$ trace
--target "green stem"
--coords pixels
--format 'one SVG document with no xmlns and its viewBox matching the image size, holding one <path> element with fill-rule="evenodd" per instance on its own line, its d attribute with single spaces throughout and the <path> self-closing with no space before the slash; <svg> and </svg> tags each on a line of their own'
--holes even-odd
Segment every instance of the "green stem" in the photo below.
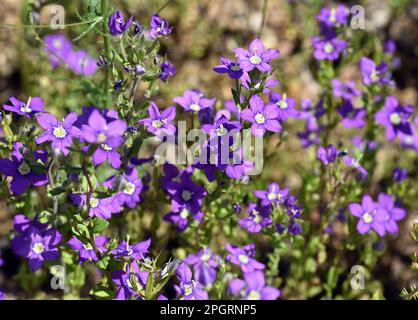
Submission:
<svg viewBox="0 0 418 320">
<path fill-rule="evenodd" d="M 108 28 L 107 23 L 107 19 L 103 18 L 102 26 L 102 30 L 104 39 L 104 53 L 107 60 L 109 61 L 110 55 L 110 43 L 107 30 Z M 105 97 L 105 107 L 107 110 L 110 106 L 109 91 L 110 70 L 109 66 L 106 66 L 105 71 L 104 87 Z M 108 0 L 101 0 L 101 13 L 104 18 L 107 13 L 108 11 Z"/>
</svg>

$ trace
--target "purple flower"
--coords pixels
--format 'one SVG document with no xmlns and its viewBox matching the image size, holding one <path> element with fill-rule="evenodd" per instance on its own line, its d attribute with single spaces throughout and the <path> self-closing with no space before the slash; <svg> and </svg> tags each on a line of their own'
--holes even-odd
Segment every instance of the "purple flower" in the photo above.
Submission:
<svg viewBox="0 0 418 320">
<path fill-rule="evenodd" d="M 366 169 L 362 166 L 361 165 L 357 159 L 346 155 L 345 157 L 344 155 L 343 161 L 348 167 L 353 168 L 357 171 L 360 176 L 361 179 L 366 179 L 368 175 L 368 173 Z"/>
<path fill-rule="evenodd" d="M 229 284 L 229 291 L 234 295 L 238 295 L 241 299 L 246 300 L 276 300 L 281 294 L 280 290 L 272 287 L 266 286 L 265 281 L 264 273 L 261 271 L 252 271 L 254 272 L 243 273 L 244 280 L 240 279 L 236 279 L 232 280 Z"/>
<path fill-rule="evenodd" d="M 288 232 L 294 236 L 296 236 L 302 233 L 302 226 L 300 224 L 293 221 L 291 221 L 288 227 Z"/>
<path fill-rule="evenodd" d="M 301 140 L 303 148 L 306 148 L 312 145 L 318 145 L 320 142 L 320 134 L 323 129 L 323 127 L 319 125 L 316 118 L 311 116 L 311 117 L 307 118 L 305 127 L 305 131 L 297 133 L 298 138 Z"/>
<path fill-rule="evenodd" d="M 278 108 L 278 115 L 277 119 L 282 122 L 286 121 L 289 117 L 297 117 L 298 113 L 295 107 L 295 99 L 293 98 L 288 98 L 286 94 L 282 94 L 274 92 L 270 92 L 269 101 L 271 103 L 275 104 Z"/>
<path fill-rule="evenodd" d="M 82 49 L 77 51 L 69 53 L 67 56 L 67 61 L 68 65 L 73 72 L 78 75 L 89 76 L 93 75 L 97 70 L 97 61 L 90 56 L 86 50 Z"/>
<path fill-rule="evenodd" d="M 186 112 L 198 112 L 205 108 L 209 108 L 213 109 L 213 106 L 216 100 L 217 99 L 209 99 L 205 97 L 200 91 L 196 90 L 186 90 L 183 94 L 183 96 L 174 97 L 173 101 L 183 107 Z"/>
<path fill-rule="evenodd" d="M 177 231 L 181 232 L 187 229 L 192 221 L 196 221 L 199 222 L 203 219 L 203 214 L 200 210 L 193 214 L 190 210 L 185 207 L 176 207 L 176 208 L 165 216 L 164 215 L 164 220 L 168 222 L 172 223 L 177 226 Z"/>
<path fill-rule="evenodd" d="M 318 148 L 317 153 L 317 158 L 325 165 L 327 165 L 335 162 L 338 154 L 338 150 L 334 145 L 330 144 L 329 146 L 323 147 Z"/>
<path fill-rule="evenodd" d="M 258 233 L 265 227 L 271 224 L 273 220 L 269 216 L 270 210 L 266 207 L 260 207 L 254 203 L 250 203 L 247 208 L 248 217 L 240 220 L 238 222 L 241 227 L 245 229 L 250 233 Z"/>
<path fill-rule="evenodd" d="M 316 37 L 312 38 L 312 44 L 314 48 L 314 58 L 318 60 L 329 60 L 333 61 L 338 59 L 340 55 L 348 46 L 347 41 L 333 37 L 325 36 L 327 37 Z"/>
<path fill-rule="evenodd" d="M 122 34 L 129 28 L 131 24 L 133 19 L 133 18 L 132 14 L 131 16 L 127 22 L 125 23 L 124 17 L 121 11 L 118 10 L 109 17 L 108 25 L 110 33 L 114 36 Z"/>
<path fill-rule="evenodd" d="M 371 229 L 375 230 L 382 238 L 385 233 L 385 227 L 384 222 L 387 216 L 387 212 L 379 207 L 372 199 L 369 195 L 365 195 L 362 200 L 362 204 L 354 203 L 350 204 L 348 208 L 353 216 L 360 218 L 357 225 L 357 229 L 360 234 L 368 233 Z"/>
<path fill-rule="evenodd" d="M 178 296 L 182 296 L 179 300 L 209 300 L 208 295 L 206 291 L 205 291 L 200 283 L 192 280 L 192 272 L 188 267 L 186 263 L 182 263 L 177 270 L 177 278 L 179 282 L 179 285 L 175 285 L 175 289 Z"/>
<path fill-rule="evenodd" d="M 193 214 L 200 212 L 203 199 L 206 195 L 205 188 L 199 185 L 194 183 L 191 178 L 191 173 L 184 171 L 180 175 L 178 181 L 174 181 L 167 183 L 166 188 L 167 188 L 172 200 L 172 207 L 174 212 L 178 212 L 184 208 L 188 210 Z"/>
<path fill-rule="evenodd" d="M 266 80 L 256 77 L 251 78 L 249 74 L 250 73 L 244 72 L 241 78 L 240 78 L 242 86 L 248 90 L 255 90 L 259 91 L 262 85 L 263 86 L 262 91 L 262 92 L 267 94 L 271 92 L 271 87 L 276 87 L 274 86 L 278 85 L 279 81 L 271 78 L 267 78 Z"/>
<path fill-rule="evenodd" d="M 94 216 L 105 219 L 110 219 L 113 213 L 118 213 L 121 211 L 119 200 L 116 196 L 111 197 L 107 198 L 98 198 L 94 196 L 90 196 L 90 201 L 89 216 L 93 217 Z M 87 196 L 84 194 L 78 193 L 74 193 L 70 195 L 70 199 L 78 206 L 87 206 Z"/>
<path fill-rule="evenodd" d="M 156 13 L 151 17 L 150 26 L 150 35 L 151 39 L 155 39 L 159 36 L 166 36 L 172 33 L 172 26 L 170 29 L 167 19 L 163 18 L 162 18 Z"/>
<path fill-rule="evenodd" d="M 138 266 L 134 263 L 133 263 L 126 266 L 126 270 L 117 270 L 111 273 L 111 278 L 117 287 L 116 298 L 118 300 L 127 300 L 133 297 L 137 299 L 142 299 L 138 291 L 145 289 L 148 277 L 150 276 L 149 272 L 145 271 L 139 271 Z"/>
<path fill-rule="evenodd" d="M 218 263 L 221 259 L 219 255 L 214 254 L 210 248 L 204 248 L 196 254 L 189 254 L 183 261 L 188 264 L 193 266 L 194 280 L 200 283 L 204 286 L 208 286 L 214 283 L 217 277 L 217 273 Z"/>
<path fill-rule="evenodd" d="M 151 239 L 132 245 L 129 245 L 129 242 L 123 241 L 115 248 L 112 252 L 116 259 L 120 259 L 124 257 L 128 257 L 137 260 L 143 259 L 146 255 L 151 244 Z"/>
<path fill-rule="evenodd" d="M 10 97 L 9 99 L 12 105 L 3 104 L 3 109 L 8 111 L 13 112 L 21 116 L 24 116 L 28 118 L 33 118 L 35 114 L 44 111 L 44 102 L 42 98 L 38 97 L 31 97 L 29 98 L 27 103 L 24 102 L 19 100 L 14 97 Z"/>
<path fill-rule="evenodd" d="M 289 194 L 289 190 L 288 188 L 280 189 L 280 185 L 276 183 L 272 183 L 268 186 L 268 190 L 258 190 L 254 191 L 254 195 L 261 200 L 262 200 L 261 203 L 263 206 L 267 206 L 275 204 L 283 204 L 286 200 Z"/>
<path fill-rule="evenodd" d="M 11 240 L 11 247 L 15 254 L 28 259 L 30 269 L 34 272 L 40 269 L 45 261 L 50 261 L 57 260 L 61 256 L 57 247 L 61 240 L 61 234 L 56 229 L 52 228 L 45 230 L 30 226 L 25 232 L 17 236 Z"/>
<path fill-rule="evenodd" d="M 388 96 L 385 101 L 384 107 L 375 115 L 375 121 L 379 124 L 386 127 L 386 135 L 387 139 L 391 141 L 395 139 L 399 132 L 408 135 L 412 135 L 412 129 L 410 124 L 409 119 L 414 109 L 412 106 L 406 105 L 400 105 L 396 97 L 392 96 Z"/>
<path fill-rule="evenodd" d="M 253 258 L 254 254 L 254 250 L 255 246 L 252 244 L 241 247 L 234 246 L 228 243 L 227 242 L 226 247 L 229 254 L 227 255 L 226 259 L 232 263 L 232 264 L 240 266 L 243 273 L 250 272 L 257 270 L 261 270 L 265 268 L 265 265 L 259 262 Z"/>
<path fill-rule="evenodd" d="M 42 114 L 37 117 L 37 120 L 40 126 L 46 131 L 35 140 L 37 144 L 41 144 L 47 141 L 51 141 L 52 142 L 51 146 L 54 150 L 61 151 L 64 155 L 68 155 L 69 151 L 68 147 L 69 148 L 72 144 L 73 137 L 77 137 L 80 136 L 80 130 L 73 125 L 77 119 L 77 115 L 75 112 L 71 112 L 65 117 L 63 121 L 58 121 L 54 115 L 50 114 Z"/>
<path fill-rule="evenodd" d="M 13 178 L 10 184 L 10 189 L 14 195 L 19 195 L 25 192 L 30 185 L 40 186 L 49 182 L 46 174 L 40 166 L 41 163 L 46 164 L 47 160 L 47 152 L 43 150 L 36 151 L 32 154 L 21 142 L 15 142 L 13 146 L 12 156 L 11 160 L 7 158 L 0 159 L 0 173 Z"/>
<path fill-rule="evenodd" d="M 356 108 L 350 100 L 345 100 L 342 104 L 338 109 L 338 111 L 343 118 L 343 119 L 341 123 L 345 128 L 357 128 L 359 129 L 364 127 L 365 125 L 366 108 Z"/>
<path fill-rule="evenodd" d="M 357 88 L 354 81 L 349 81 L 345 82 L 345 83 L 337 79 L 333 79 L 331 82 L 333 90 L 333 95 L 337 97 L 340 97 L 347 100 L 351 100 L 355 97 L 357 96 L 361 96 L 361 91 L 357 89 Z"/>
<path fill-rule="evenodd" d="M 59 33 L 55 34 L 46 35 L 43 39 L 47 47 L 46 50 L 49 56 L 49 60 L 52 66 L 56 67 L 62 63 L 58 58 L 58 57 L 62 60 L 66 61 L 67 57 L 72 51 L 72 44 L 65 35 Z"/>
<path fill-rule="evenodd" d="M 333 8 L 323 7 L 320 12 L 316 17 L 319 22 L 324 25 L 328 27 L 334 27 L 347 24 L 348 20 L 349 12 L 348 8 L 343 5 L 339 5 L 337 8 Z"/>
<path fill-rule="evenodd" d="M 277 118 L 279 113 L 279 109 L 276 105 L 270 104 L 265 105 L 262 99 L 258 96 L 254 95 L 249 99 L 250 108 L 247 108 L 241 111 L 241 118 L 252 123 L 251 131 L 254 136 L 262 136 L 265 134 L 266 130 L 271 131 L 276 133 L 281 131 L 281 126 Z"/>
<path fill-rule="evenodd" d="M 221 64 L 213 68 L 215 72 L 223 74 L 224 73 L 228 73 L 228 74 L 231 79 L 235 79 L 240 78 L 243 74 L 243 72 L 239 64 L 233 60 L 228 59 L 223 57 L 220 58 Z"/>
<path fill-rule="evenodd" d="M 404 219 L 406 216 L 406 212 L 404 209 L 397 207 L 394 201 L 394 196 L 383 193 L 379 193 L 378 200 L 377 206 L 378 205 L 380 209 L 384 210 L 386 213 L 383 223 L 385 229 L 388 233 L 393 234 L 398 232 L 397 221 Z"/>
<path fill-rule="evenodd" d="M 261 40 L 257 38 L 252 41 L 250 45 L 249 51 L 245 49 L 241 48 L 236 48 L 235 50 L 238 60 L 240 66 L 244 72 L 249 72 L 256 68 L 257 69 L 262 72 L 271 72 L 273 68 L 269 65 L 270 61 L 276 59 L 279 55 L 279 51 L 274 49 L 265 49 L 264 45 Z"/>
<path fill-rule="evenodd" d="M 125 174 L 120 177 L 118 186 L 120 191 L 118 193 L 115 197 L 120 204 L 126 206 L 130 208 L 135 208 L 138 203 L 142 202 L 141 193 L 145 189 L 143 184 L 141 178 L 139 178 L 138 173 L 135 167 L 131 167 L 127 169 Z"/>
<path fill-rule="evenodd" d="M 169 61 L 167 60 L 163 62 L 160 67 L 161 69 L 160 75 L 160 79 L 163 81 L 165 81 L 170 77 L 174 76 L 176 72 L 176 70 L 172 63 Z"/>
<path fill-rule="evenodd" d="M 384 62 L 381 62 L 377 67 L 375 62 L 368 58 L 362 57 L 359 64 L 360 65 L 360 69 L 362 76 L 362 80 L 365 85 L 370 85 L 374 83 L 385 84 L 391 84 L 388 65 Z"/>
<path fill-rule="evenodd" d="M 0 301 L 5 300 L 5 296 L 3 291 L 4 290 L 0 289 Z"/>
<path fill-rule="evenodd" d="M 387 39 L 384 44 L 384 46 L 383 51 L 388 54 L 394 54 L 396 50 L 396 42 L 392 39 Z"/>
<path fill-rule="evenodd" d="M 393 180 L 396 182 L 401 182 L 408 178 L 408 173 L 407 169 L 398 167 L 395 167 L 393 171 Z"/>
<path fill-rule="evenodd" d="M 159 136 L 163 134 L 168 135 L 173 135 L 176 131 L 176 127 L 172 123 L 176 116 L 176 107 L 167 107 L 161 114 L 157 106 L 154 102 L 151 102 L 149 109 L 148 107 L 149 118 L 143 119 L 138 122 L 147 127 L 147 130 L 154 135 Z"/>
<path fill-rule="evenodd" d="M 88 261 L 92 261 L 95 262 L 99 260 L 99 258 L 96 253 L 91 244 L 85 244 L 75 237 L 73 236 L 67 243 L 72 249 L 78 252 L 79 258 L 79 263 L 82 264 Z M 95 245 L 97 249 L 101 254 L 107 251 L 106 247 L 105 247 L 109 240 L 109 239 L 103 236 L 96 236 L 94 239 Z"/>
</svg>

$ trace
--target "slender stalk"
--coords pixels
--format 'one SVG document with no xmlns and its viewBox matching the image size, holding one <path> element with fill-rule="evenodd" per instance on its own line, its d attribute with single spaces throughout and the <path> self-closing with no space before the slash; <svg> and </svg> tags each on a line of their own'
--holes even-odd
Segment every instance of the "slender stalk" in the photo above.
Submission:
<svg viewBox="0 0 418 320">
<path fill-rule="evenodd" d="M 102 26 L 102 30 L 104 39 L 104 53 L 107 60 L 109 60 L 110 56 L 110 43 L 107 30 L 108 26 L 107 25 L 107 19 L 103 18 Z M 105 107 L 107 110 L 110 106 L 109 91 L 110 70 L 109 66 L 106 66 L 105 71 L 104 85 L 105 99 Z M 108 11 L 108 0 L 101 0 L 101 13 L 104 18 L 107 13 Z"/>
<path fill-rule="evenodd" d="M 259 33 L 258 31 L 258 36 L 261 37 L 263 32 L 264 27 L 266 19 L 267 9 L 268 0 L 264 0 L 263 2 L 262 13 L 262 20 L 260 26 Z"/>
</svg>

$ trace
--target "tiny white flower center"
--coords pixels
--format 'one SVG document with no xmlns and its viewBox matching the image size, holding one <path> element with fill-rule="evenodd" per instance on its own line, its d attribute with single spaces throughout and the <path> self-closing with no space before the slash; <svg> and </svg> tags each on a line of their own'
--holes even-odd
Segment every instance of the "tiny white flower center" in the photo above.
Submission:
<svg viewBox="0 0 418 320">
<path fill-rule="evenodd" d="M 21 175 L 26 175 L 31 172 L 29 165 L 24 161 L 19 165 L 18 170 Z"/>
<path fill-rule="evenodd" d="M 90 204 L 91 208 L 96 208 L 99 204 L 99 200 L 93 197 L 90 199 Z"/>
<path fill-rule="evenodd" d="M 327 42 L 324 47 L 324 51 L 327 53 L 332 53 L 334 50 L 334 46 L 329 42 Z"/>
<path fill-rule="evenodd" d="M 193 111 L 200 111 L 201 108 L 200 108 L 199 104 L 195 103 L 192 103 L 189 108 Z"/>
<path fill-rule="evenodd" d="M 249 260 L 248 256 L 241 254 L 238 256 L 238 260 L 243 264 L 247 264 L 249 261 Z"/>
<path fill-rule="evenodd" d="M 390 115 L 390 122 L 395 125 L 399 125 L 401 122 L 401 118 L 399 114 L 400 113 L 395 112 Z"/>
<path fill-rule="evenodd" d="M 216 131 L 218 136 L 222 136 L 226 135 L 228 131 L 227 130 L 223 125 L 220 125 L 219 128 L 218 127 Z"/>
<path fill-rule="evenodd" d="M 253 290 L 248 294 L 247 299 L 250 300 L 260 300 L 261 296 L 259 292 L 254 290 Z"/>
<path fill-rule="evenodd" d="M 152 127 L 156 128 L 156 129 L 160 128 L 163 124 L 163 122 L 159 120 L 153 120 L 152 123 Z"/>
<path fill-rule="evenodd" d="M 103 150 L 104 149 L 106 151 L 112 151 L 113 148 L 106 144 L 102 144 L 101 146 Z"/>
<path fill-rule="evenodd" d="M 22 104 L 20 108 L 20 111 L 25 113 L 29 113 L 33 111 L 32 110 L 29 106 L 29 104 Z"/>
<path fill-rule="evenodd" d="M 97 137 L 98 143 L 104 143 L 102 142 L 106 141 L 107 138 L 105 134 L 103 133 L 99 133 Z"/>
<path fill-rule="evenodd" d="M 240 66 L 237 64 L 233 64 L 230 69 L 233 71 L 237 71 L 241 70 Z"/>
<path fill-rule="evenodd" d="M 189 211 L 186 209 L 182 209 L 182 211 L 180 213 L 180 217 L 183 219 L 187 219 L 189 215 Z"/>
<path fill-rule="evenodd" d="M 253 64 L 257 65 L 261 63 L 262 61 L 261 57 L 257 55 L 252 56 L 250 58 L 250 62 Z"/>
<path fill-rule="evenodd" d="M 44 248 L 45 249 L 43 244 L 39 242 L 38 242 L 33 245 L 32 249 L 36 254 L 40 254 L 44 252 Z"/>
<path fill-rule="evenodd" d="M 53 45 L 56 49 L 60 49 L 62 46 L 62 41 L 58 39 L 56 39 L 53 41 Z"/>
<path fill-rule="evenodd" d="M 268 200 L 272 201 L 277 199 L 277 194 L 276 194 L 272 192 L 268 194 Z"/>
<path fill-rule="evenodd" d="M 283 99 L 283 100 L 278 101 L 277 104 L 280 108 L 281 109 L 287 109 L 288 107 L 288 102 L 287 104 L 286 100 Z"/>
<path fill-rule="evenodd" d="M 368 212 L 363 215 L 363 219 L 365 223 L 371 223 L 373 220 L 373 216 Z"/>
<path fill-rule="evenodd" d="M 334 8 L 332 8 L 330 12 L 329 21 L 335 23 L 336 21 L 336 9 Z"/>
<path fill-rule="evenodd" d="M 131 195 L 135 192 L 136 188 L 136 187 L 132 182 L 128 182 L 125 187 L 123 191 L 126 194 Z"/>
<path fill-rule="evenodd" d="M 210 260 L 211 256 L 211 253 L 206 253 L 202 255 L 200 259 L 202 262 L 206 262 Z"/>
<path fill-rule="evenodd" d="M 192 197 L 192 192 L 188 190 L 183 190 L 181 196 L 184 201 L 189 201 Z"/>
<path fill-rule="evenodd" d="M 374 81 L 378 81 L 379 79 L 379 75 L 377 71 L 375 70 L 374 69 L 370 76 L 370 78 Z"/>
<path fill-rule="evenodd" d="M 255 119 L 256 123 L 261 124 L 265 123 L 266 119 L 265 115 L 261 113 L 257 113 L 255 117 Z"/>
<path fill-rule="evenodd" d="M 62 125 L 58 125 L 57 127 L 54 127 L 53 131 L 53 135 L 58 138 L 62 139 L 63 138 L 67 135 L 67 131 L 64 129 Z"/>
</svg>

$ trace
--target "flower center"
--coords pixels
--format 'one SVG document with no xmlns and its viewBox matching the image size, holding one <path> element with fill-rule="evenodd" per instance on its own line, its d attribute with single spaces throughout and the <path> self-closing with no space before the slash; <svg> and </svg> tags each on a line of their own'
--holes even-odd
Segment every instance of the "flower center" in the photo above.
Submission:
<svg viewBox="0 0 418 320">
<path fill-rule="evenodd" d="M 253 64 L 257 65 L 261 63 L 262 61 L 261 57 L 257 55 L 252 56 L 250 58 L 250 62 Z"/>
<path fill-rule="evenodd" d="M 232 71 L 240 71 L 241 69 L 239 65 L 235 63 L 231 63 L 230 68 Z"/>
<path fill-rule="evenodd" d="M 193 293 L 194 284 L 193 282 L 190 284 L 184 285 L 184 295 L 187 296 Z"/>
<path fill-rule="evenodd" d="M 99 204 L 99 200 L 93 197 L 90 199 L 90 204 L 91 208 L 96 208 Z"/>
<path fill-rule="evenodd" d="M 163 122 L 159 120 L 153 120 L 152 123 L 152 127 L 156 128 L 156 129 L 160 128 L 163 124 Z"/>
<path fill-rule="evenodd" d="M 181 196 L 184 201 L 189 201 L 192 197 L 192 192 L 188 190 L 183 190 Z"/>
<path fill-rule="evenodd" d="M 63 138 L 67 135 L 67 131 L 64 129 L 62 125 L 58 125 L 57 127 L 54 127 L 53 131 L 53 135 L 58 138 L 62 139 Z"/>
<path fill-rule="evenodd" d="M 31 171 L 29 165 L 24 161 L 19 165 L 18 170 L 21 175 L 26 175 Z"/>
<path fill-rule="evenodd" d="M 187 219 L 189 215 L 189 211 L 186 209 L 182 209 L 182 211 L 180 213 L 180 217 L 183 219 Z"/>
<path fill-rule="evenodd" d="M 276 194 L 272 192 L 273 193 L 269 193 L 268 196 L 268 200 L 272 201 L 277 199 L 277 194 Z"/>
<path fill-rule="evenodd" d="M 370 76 L 370 78 L 374 81 L 378 81 L 379 79 L 379 75 L 377 71 L 375 70 L 374 69 Z"/>
<path fill-rule="evenodd" d="M 332 53 L 334 50 L 334 46 L 329 42 L 327 42 L 324 47 L 324 51 L 327 53 Z"/>
<path fill-rule="evenodd" d="M 281 100 L 277 102 L 277 104 L 280 108 L 281 109 L 286 109 L 288 108 L 288 104 L 285 100 Z"/>
<path fill-rule="evenodd" d="M 247 264 L 249 261 L 249 260 L 248 256 L 241 254 L 238 256 L 238 260 L 243 264 Z"/>
<path fill-rule="evenodd" d="M 99 143 L 102 143 L 107 140 L 105 139 L 107 138 L 105 134 L 104 133 L 100 133 L 99 135 L 98 133 L 97 139 Z"/>
<path fill-rule="evenodd" d="M 53 41 L 53 45 L 56 49 L 60 49 L 62 46 L 62 41 L 58 39 L 57 39 Z"/>
<path fill-rule="evenodd" d="M 20 108 L 20 111 L 25 113 L 29 113 L 33 111 L 32 110 L 29 106 L 28 104 L 22 104 Z"/>
<path fill-rule="evenodd" d="M 365 223 L 371 223 L 373 220 L 373 216 L 368 212 L 363 215 L 363 219 Z"/>
<path fill-rule="evenodd" d="M 329 21 L 335 23 L 336 21 L 336 9 L 334 8 L 332 8 L 330 12 Z"/>
<path fill-rule="evenodd" d="M 37 254 L 42 254 L 40 253 L 44 252 L 44 248 L 45 250 L 44 246 L 41 242 L 38 242 L 33 245 L 32 250 Z"/>
<path fill-rule="evenodd" d="M 200 259 L 202 262 L 206 262 L 210 260 L 211 256 L 211 253 L 206 253 L 202 255 Z"/>
<path fill-rule="evenodd" d="M 200 108 L 199 104 L 195 103 L 191 104 L 189 108 L 193 111 L 197 111 L 196 112 L 200 110 Z"/>
<path fill-rule="evenodd" d="M 226 135 L 228 131 L 227 130 L 223 125 L 220 125 L 219 128 L 218 127 L 216 131 L 218 136 L 222 136 Z"/>
<path fill-rule="evenodd" d="M 106 144 L 102 144 L 101 146 L 103 150 L 104 149 L 106 151 L 112 151 L 112 147 L 110 147 L 110 146 Z"/>
<path fill-rule="evenodd" d="M 122 24 L 122 19 L 121 18 L 117 18 L 116 21 L 118 24 Z"/>
<path fill-rule="evenodd" d="M 135 192 L 136 188 L 136 187 L 133 183 L 129 182 L 128 182 L 125 187 L 123 192 L 126 194 L 131 195 Z"/>
<path fill-rule="evenodd" d="M 400 117 L 399 113 L 395 112 L 390 115 L 390 122 L 395 125 L 399 125 L 401 121 L 401 117 Z"/>
<path fill-rule="evenodd" d="M 253 290 L 248 294 L 247 299 L 250 300 L 260 300 L 261 296 L 259 292 L 254 290 Z"/>
<path fill-rule="evenodd" d="M 256 123 L 261 124 L 265 123 L 266 118 L 265 115 L 264 115 L 261 113 L 257 113 L 255 117 L 255 119 Z"/>
</svg>

